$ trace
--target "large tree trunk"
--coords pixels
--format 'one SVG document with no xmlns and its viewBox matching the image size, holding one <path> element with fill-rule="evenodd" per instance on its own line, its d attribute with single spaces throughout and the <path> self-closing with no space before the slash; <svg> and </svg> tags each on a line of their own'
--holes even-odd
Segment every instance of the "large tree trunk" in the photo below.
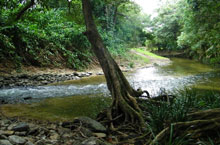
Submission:
<svg viewBox="0 0 220 145">
<path fill-rule="evenodd" d="M 83 12 L 85 20 L 86 26 L 86 30 L 85 34 L 90 42 L 92 46 L 92 48 L 104 72 L 107 83 L 108 89 L 110 90 L 113 101 L 111 108 L 108 113 L 108 118 L 111 120 L 115 120 L 115 118 L 117 118 L 117 122 L 122 121 L 126 121 L 143 125 L 144 121 L 142 116 L 142 112 L 137 103 L 135 98 L 133 97 L 140 96 L 141 92 L 136 91 L 132 88 L 120 69 L 119 67 L 110 54 L 104 45 L 101 37 L 98 32 L 92 16 L 92 12 L 89 0 L 82 0 L 83 8 Z M 113 123 L 109 126 L 113 129 Z"/>
</svg>

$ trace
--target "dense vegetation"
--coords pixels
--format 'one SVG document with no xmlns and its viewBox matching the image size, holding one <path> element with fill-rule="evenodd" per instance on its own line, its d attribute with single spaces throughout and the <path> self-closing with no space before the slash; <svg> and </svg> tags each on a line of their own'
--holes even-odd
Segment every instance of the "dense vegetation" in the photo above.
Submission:
<svg viewBox="0 0 220 145">
<path fill-rule="evenodd" d="M 91 60 L 93 55 L 90 50 L 90 45 L 83 33 L 85 29 L 84 21 L 82 13 L 82 7 L 81 0 L 63 1 L 56 1 L 52 0 L 48 1 L 37 1 L 37 2 L 17 0 L 11 1 L 1 0 L 0 7 L 0 61 L 5 62 L 13 62 L 18 69 L 23 64 L 37 66 L 59 66 L 65 64 L 65 66 L 76 69 L 80 69 L 87 66 Z M 96 23 L 107 47 L 114 54 L 123 53 L 126 48 L 143 44 L 145 40 L 145 32 L 143 31 L 144 25 L 143 18 L 137 5 L 132 2 L 126 1 L 107 1 L 97 0 L 92 3 L 96 19 Z M 31 3 L 30 7 L 24 11 L 25 7 L 30 3 Z"/>
<path fill-rule="evenodd" d="M 8 62 L 14 64 L 17 69 L 24 65 L 30 65 L 42 67 L 47 66 L 62 66 L 77 69 L 85 68 L 92 60 L 94 56 L 90 48 L 92 44 L 93 51 L 102 67 L 104 73 L 108 88 L 112 97 L 112 106 L 99 114 L 98 120 L 104 124 L 108 129 L 109 136 L 114 135 L 121 144 L 129 143 L 136 144 L 140 141 L 149 144 L 197 144 L 214 143 L 219 144 L 219 126 L 220 118 L 219 94 L 211 92 L 194 92 L 194 90 L 186 90 L 173 96 L 166 93 L 155 97 L 150 97 L 149 93 L 140 89 L 136 90 L 129 83 L 117 64 L 106 49 L 115 55 L 123 55 L 130 48 L 144 45 L 154 50 L 183 51 L 192 57 L 207 62 L 214 64 L 220 64 L 220 50 L 219 33 L 220 25 L 219 21 L 220 15 L 219 11 L 220 3 L 216 0 L 179 0 L 172 3 L 165 3 L 158 11 L 159 15 L 150 21 L 149 16 L 145 16 L 140 13 L 140 9 L 133 1 L 127 0 L 93 0 L 91 6 L 89 0 L 77 0 L 60 1 L 50 0 L 46 1 L 42 0 L 15 0 L 11 1 L 5 0 L 0 0 L 0 61 L 7 65 Z M 147 99 L 138 99 L 143 93 L 147 93 Z M 136 51 L 152 56 L 152 53 L 144 53 L 142 49 L 136 49 Z M 86 29 L 84 22 L 83 17 L 85 17 Z M 90 6 L 93 8 L 93 16 Z"/>
<path fill-rule="evenodd" d="M 107 48 L 115 55 L 123 55 L 131 47 L 143 46 L 145 45 L 153 50 L 183 51 L 193 58 L 201 60 L 208 63 L 216 64 L 220 64 L 220 34 L 220 3 L 216 0 L 192 0 L 194 1 L 181 0 L 175 1 L 171 0 L 163 4 L 158 11 L 158 16 L 152 19 L 147 15 L 141 14 L 139 6 L 133 2 L 128 0 L 118 0 L 120 1 L 108 0 L 105 1 L 97 0 L 92 2 L 94 15 L 97 26 Z M 77 69 L 81 69 L 87 66 L 93 59 L 93 55 L 90 49 L 90 45 L 83 34 L 85 27 L 82 12 L 82 5 L 80 0 L 64 1 L 56 1 L 52 0 L 46 1 L 41 0 L 35 1 L 12 0 L 14 1 L 0 0 L 0 62 L 12 62 L 19 69 L 21 65 L 48 66 L 59 66 L 65 64 L 66 67 Z M 24 9 L 29 3 L 30 6 Z"/>
<path fill-rule="evenodd" d="M 220 34 L 219 36 L 220 28 L 220 4 L 218 0 L 179 0 L 177 1 L 171 1 L 164 4 L 158 11 L 158 16 L 153 19 L 152 24 L 150 28 L 151 31 L 147 32 L 152 36 L 146 42 L 147 47 L 155 48 L 159 50 L 171 50 L 185 51 L 190 57 L 195 58 L 204 62 L 215 64 L 220 64 Z"/>
</svg>

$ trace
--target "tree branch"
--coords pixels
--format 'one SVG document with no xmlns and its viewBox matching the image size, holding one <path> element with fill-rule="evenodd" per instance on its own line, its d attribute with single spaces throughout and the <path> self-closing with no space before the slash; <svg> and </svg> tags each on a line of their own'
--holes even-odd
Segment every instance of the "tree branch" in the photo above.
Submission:
<svg viewBox="0 0 220 145">
<path fill-rule="evenodd" d="M 18 11 L 15 15 L 16 15 L 15 21 L 17 21 L 22 17 L 25 12 L 26 11 L 35 4 L 34 0 L 30 0 L 32 1 L 28 1 L 25 6 Z"/>
</svg>

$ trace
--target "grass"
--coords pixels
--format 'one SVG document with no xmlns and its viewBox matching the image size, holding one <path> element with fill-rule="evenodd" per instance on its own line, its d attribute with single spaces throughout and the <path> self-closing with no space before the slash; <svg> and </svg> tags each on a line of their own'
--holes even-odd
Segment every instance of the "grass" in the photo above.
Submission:
<svg viewBox="0 0 220 145">
<path fill-rule="evenodd" d="M 158 106 L 151 103 L 145 102 L 141 102 L 141 106 L 146 107 L 147 112 L 144 112 L 145 119 L 149 121 L 148 126 L 149 130 L 153 136 L 157 135 L 160 132 L 165 128 L 171 125 L 172 123 L 179 122 L 189 121 L 190 118 L 187 118 L 187 114 L 191 113 L 194 111 L 205 110 L 209 109 L 220 108 L 220 92 L 206 91 L 195 89 L 185 89 L 183 90 L 179 90 L 175 93 L 177 97 L 172 103 L 165 103 Z M 179 137 L 172 140 L 171 139 L 167 141 L 169 145 L 180 144 L 184 144 L 188 142 L 188 138 L 180 137 Z"/>
<path fill-rule="evenodd" d="M 146 57 L 136 54 L 135 54 L 131 52 L 124 52 L 126 53 L 122 56 L 118 57 L 119 56 L 115 57 L 114 58 L 120 66 L 121 65 L 126 66 L 128 68 L 134 68 L 142 66 L 144 66 L 149 63 L 150 63 L 150 60 Z"/>
<path fill-rule="evenodd" d="M 166 59 L 166 58 L 155 54 L 148 51 L 144 50 L 140 48 L 135 48 L 132 50 L 134 50 L 145 55 L 147 55 L 151 57 L 153 57 L 159 59 Z"/>
<path fill-rule="evenodd" d="M 142 56 L 135 54 L 128 54 L 128 60 L 139 61 L 140 63 L 140 61 L 144 63 L 148 63 L 151 61 L 149 59 L 143 56 Z"/>
</svg>

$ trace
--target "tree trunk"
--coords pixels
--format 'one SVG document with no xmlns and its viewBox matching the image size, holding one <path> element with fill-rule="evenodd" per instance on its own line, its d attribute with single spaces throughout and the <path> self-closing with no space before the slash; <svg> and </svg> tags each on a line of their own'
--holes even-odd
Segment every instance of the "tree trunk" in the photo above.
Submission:
<svg viewBox="0 0 220 145">
<path fill-rule="evenodd" d="M 117 118 L 117 123 L 119 123 L 119 121 L 137 123 L 143 125 L 144 121 L 142 116 L 142 112 L 137 103 L 135 98 L 134 97 L 140 96 L 141 94 L 142 93 L 137 91 L 132 88 L 120 69 L 119 67 L 106 48 L 103 43 L 103 41 L 97 30 L 97 28 L 95 24 L 93 19 L 92 12 L 89 0 L 82 0 L 84 19 L 85 17 L 86 30 L 85 34 L 90 42 L 92 46 L 92 50 L 93 50 L 104 72 L 107 83 L 107 85 L 113 99 L 112 105 L 111 108 L 108 113 L 108 119 L 113 120 Z M 110 125 L 111 129 L 114 129 L 114 125 L 112 124 Z"/>
</svg>

